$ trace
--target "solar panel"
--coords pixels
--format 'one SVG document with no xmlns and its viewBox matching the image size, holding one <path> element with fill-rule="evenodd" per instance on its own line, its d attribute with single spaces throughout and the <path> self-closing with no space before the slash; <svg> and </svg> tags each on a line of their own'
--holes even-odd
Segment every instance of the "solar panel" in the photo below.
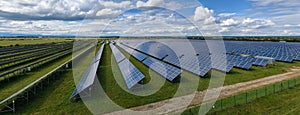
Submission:
<svg viewBox="0 0 300 115">
<path fill-rule="evenodd" d="M 294 59 L 298 61 L 300 61 L 300 55 L 299 55 L 294 58 Z"/>
<path fill-rule="evenodd" d="M 258 64 L 263 67 L 267 66 L 268 62 L 268 60 L 264 59 Z"/>
<path fill-rule="evenodd" d="M 75 90 L 72 94 L 71 97 L 73 97 L 80 93 L 80 92 L 84 91 L 84 90 L 92 85 L 93 85 L 95 78 L 97 70 L 99 65 L 100 59 L 102 55 L 104 47 L 104 44 L 102 44 L 102 45 L 94 58 L 91 64 L 87 70 L 84 74 L 78 85 L 77 85 Z"/>
<path fill-rule="evenodd" d="M 117 62 L 118 63 L 119 63 L 126 58 L 113 44 L 110 44 L 111 49 L 115 58 Z"/>
<path fill-rule="evenodd" d="M 170 81 L 173 81 L 176 77 L 180 75 L 181 71 L 181 70 L 168 64 L 162 62 L 153 58 L 149 57 L 143 61 L 143 65 L 144 64 L 162 76 Z"/>
<path fill-rule="evenodd" d="M 119 46 L 132 56 L 138 60 L 141 61 L 145 59 L 146 58 L 148 57 L 144 54 L 134 50 L 124 45 L 120 44 Z"/>
<path fill-rule="evenodd" d="M 118 64 L 122 74 L 125 80 L 127 86 L 130 90 L 133 87 L 140 81 L 145 77 L 131 62 L 127 59 L 123 61 Z"/>
<path fill-rule="evenodd" d="M 176 56 L 167 56 L 166 59 L 165 57 L 163 61 L 165 61 L 172 64 L 177 66 L 180 67 L 180 63 L 178 57 Z"/>
<path fill-rule="evenodd" d="M 111 49 L 116 61 L 117 61 L 118 65 L 119 68 L 121 72 L 126 84 L 128 89 L 130 89 L 136 85 L 140 81 L 145 77 L 129 60 L 112 44 L 110 44 Z"/>
<path fill-rule="evenodd" d="M 183 68 L 183 69 L 200 76 L 205 76 L 209 71 L 211 69 L 210 64 L 210 59 L 209 61 L 207 60 L 200 60 L 195 56 L 184 56 L 180 58 L 180 67 Z"/>
<path fill-rule="evenodd" d="M 133 52 L 134 53 L 130 54 L 138 60 L 141 61 L 145 59 L 146 58 L 148 57 L 146 55 L 141 53 L 137 51 L 133 51 Z"/>
<path fill-rule="evenodd" d="M 268 64 L 268 60 L 264 59 L 258 60 L 252 57 L 259 56 L 270 57 L 280 61 L 288 62 L 292 62 L 294 60 L 300 60 L 300 43 L 285 43 L 285 44 L 274 42 L 257 42 L 235 41 L 224 41 L 226 48 L 226 52 L 231 55 L 226 56 L 227 60 L 226 70 L 218 66 L 222 65 L 209 65 L 211 64 L 204 61 L 207 61 L 206 57 L 209 57 L 210 52 L 204 40 L 190 40 L 190 43 L 194 46 L 195 53 L 185 52 L 191 50 L 183 46 L 181 40 L 158 40 L 160 41 L 141 40 L 135 41 L 137 40 L 124 40 L 123 43 L 138 50 L 147 54 L 155 57 L 178 67 L 196 74 L 199 75 L 199 74 L 204 75 L 205 71 L 209 70 L 210 68 L 214 68 L 219 70 L 228 72 L 233 67 L 231 66 L 246 69 L 250 69 L 252 65 L 260 66 L 264 67 Z M 168 41 L 167 46 L 171 47 L 174 52 L 180 56 L 185 55 L 182 57 L 170 56 L 170 51 L 165 49 L 169 48 L 163 45 L 164 41 Z M 199 60 L 200 65 L 196 64 L 192 64 L 196 62 L 193 58 L 197 53 Z M 247 55 L 249 56 L 240 56 L 240 54 Z M 196 70 L 198 65 L 201 69 Z M 136 45 L 140 43 L 145 43 L 141 45 Z"/>
<path fill-rule="evenodd" d="M 134 51 L 135 51 L 135 50 L 129 47 L 124 45 L 125 44 L 120 44 L 118 43 L 117 45 L 126 51 L 126 52 L 131 53 Z"/>
</svg>

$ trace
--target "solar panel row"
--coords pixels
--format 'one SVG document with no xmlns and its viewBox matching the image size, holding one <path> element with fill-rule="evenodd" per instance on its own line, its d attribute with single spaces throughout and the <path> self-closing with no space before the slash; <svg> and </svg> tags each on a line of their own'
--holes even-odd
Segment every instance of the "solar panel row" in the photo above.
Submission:
<svg viewBox="0 0 300 115">
<path fill-rule="evenodd" d="M 253 42 L 235 41 L 229 41 L 224 43 L 228 44 L 225 46 L 228 46 L 227 51 L 228 52 L 232 52 L 236 54 L 247 54 L 253 56 L 259 56 L 270 57 L 275 59 L 278 61 L 291 62 L 294 60 L 298 60 L 298 58 L 297 58 L 300 54 L 300 48 L 299 43 L 289 43 L 271 42 Z"/>
<path fill-rule="evenodd" d="M 92 62 L 87 70 L 84 74 L 78 85 L 77 84 L 75 91 L 72 93 L 71 97 L 74 97 L 75 96 L 89 87 L 93 85 L 95 78 L 97 70 L 99 65 L 100 59 L 102 55 L 104 47 L 104 44 L 102 44 L 100 48 L 95 57 L 94 57 Z"/>
<path fill-rule="evenodd" d="M 153 70 L 158 73 L 162 76 L 170 81 L 173 81 L 176 77 L 180 75 L 181 71 L 181 70 L 175 67 L 168 64 L 166 64 L 160 61 L 150 57 L 149 57 L 142 62 L 142 63 L 146 65 Z"/>
<path fill-rule="evenodd" d="M 119 63 L 125 59 L 126 58 L 116 47 L 112 44 L 110 44 L 111 49 L 117 62 L 118 63 Z"/>
<path fill-rule="evenodd" d="M 264 59 L 254 58 L 255 60 L 254 59 L 253 65 L 261 66 L 264 67 L 268 64 L 268 60 Z"/>
<path fill-rule="evenodd" d="M 135 43 L 132 44 L 132 41 L 126 41 L 122 43 L 124 43 L 142 52 L 146 53 L 159 59 L 162 59 L 163 57 L 163 61 L 167 62 L 180 68 L 184 69 L 193 73 L 200 76 L 204 76 L 211 68 L 212 67 L 207 66 L 209 61 L 206 59 L 199 58 L 194 54 L 187 52 L 188 50 L 181 46 L 182 43 L 176 42 L 171 42 L 174 44 L 166 44 L 169 46 L 167 46 L 162 43 L 153 41 L 141 42 L 142 44 L 137 46 L 133 46 L 137 44 Z M 145 47 L 147 47 L 148 48 L 147 53 Z M 176 54 L 181 54 L 181 56 L 177 56 Z M 205 51 L 199 50 L 200 52 L 204 52 Z M 151 51 L 154 49 L 155 49 L 155 51 Z M 172 50 L 172 49 L 176 49 L 177 50 Z M 157 45 L 152 45 L 155 44 Z M 168 48 L 171 47 L 173 48 Z M 156 53 L 159 52 L 161 53 Z"/>
<path fill-rule="evenodd" d="M 110 48 L 112 49 L 112 52 L 118 64 L 118 66 L 121 72 L 126 84 L 128 89 L 130 89 L 134 87 L 140 81 L 145 77 L 129 60 L 117 49 L 118 48 L 113 45 L 114 44 L 110 44 Z"/>
<path fill-rule="evenodd" d="M 139 44 L 134 41 L 119 41 L 120 43 L 124 43 L 130 47 L 134 48 L 139 51 L 143 52 L 151 56 L 153 56 L 159 59 L 163 59 L 163 61 L 171 64 L 200 76 L 205 76 L 209 71 L 212 67 L 208 65 L 210 65 L 210 58 L 208 54 L 209 54 L 207 49 L 198 46 L 200 45 L 198 44 L 194 46 L 199 47 L 194 49 L 198 52 L 198 55 L 194 53 L 190 53 L 189 51 L 190 50 L 181 45 L 184 43 L 180 42 L 168 41 L 164 44 L 163 42 L 151 41 L 152 40 L 149 41 L 139 42 L 143 44 Z M 223 69 L 219 68 L 222 66 L 213 66 L 216 67 L 215 69 L 223 70 L 227 72 L 229 72 L 231 68 L 232 67 L 228 67 Z M 179 54 L 179 56 L 176 55 Z M 224 62 L 219 62 L 222 63 Z"/>
<path fill-rule="evenodd" d="M 118 64 L 122 74 L 125 80 L 127 86 L 130 90 L 133 87 L 140 81 L 145 77 L 131 62 L 127 59 L 125 59 L 125 60 L 121 62 Z"/>
<path fill-rule="evenodd" d="M 265 58 L 255 58 L 258 57 L 268 57 L 273 58 L 278 61 L 291 62 L 294 60 L 300 60 L 300 43 L 289 43 L 267 42 L 257 42 L 235 41 L 224 41 L 225 46 L 227 55 L 225 62 L 220 54 L 219 59 L 212 59 L 210 51 L 205 40 L 192 40 L 188 41 L 193 47 L 193 49 L 187 47 L 187 43 L 183 42 L 183 40 L 135 40 L 120 40 L 119 43 L 123 43 L 132 48 L 164 61 L 173 65 L 201 76 L 204 76 L 211 69 L 216 69 L 221 71 L 228 72 L 234 67 L 245 69 L 251 69 L 252 65 L 265 67 L 270 63 L 269 59 Z M 245 54 L 249 56 L 240 56 Z M 194 58 L 198 56 L 198 59 Z M 221 59 L 223 61 L 217 61 Z M 192 51 L 195 50 L 195 52 Z"/>
<path fill-rule="evenodd" d="M 180 75 L 181 71 L 181 70 L 175 67 L 168 64 L 162 62 L 158 60 L 151 57 L 148 57 L 144 54 L 137 51 L 132 51 L 131 49 L 125 48 L 128 47 L 121 44 L 121 45 L 118 45 L 122 47 L 127 53 L 134 52 L 130 54 L 140 61 L 151 69 L 159 74 L 170 81 L 173 81 L 176 77 Z"/>
</svg>

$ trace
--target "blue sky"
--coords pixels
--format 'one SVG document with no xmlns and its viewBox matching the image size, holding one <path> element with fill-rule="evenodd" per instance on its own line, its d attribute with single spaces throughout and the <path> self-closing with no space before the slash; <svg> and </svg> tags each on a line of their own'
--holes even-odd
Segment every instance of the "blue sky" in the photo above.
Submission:
<svg viewBox="0 0 300 115">
<path fill-rule="evenodd" d="M 106 35 L 135 36 L 175 36 L 198 35 L 233 35 L 240 36 L 245 35 L 256 36 L 267 35 L 290 36 L 297 36 L 300 32 L 300 23 L 299 19 L 300 15 L 300 4 L 299 0 L 198 0 L 132 0 L 128 1 L 120 0 L 114 0 L 110 1 L 104 0 L 32 0 L 0 0 L 0 35 L 23 34 L 61 35 L 93 35 L 91 36 Z"/>
</svg>

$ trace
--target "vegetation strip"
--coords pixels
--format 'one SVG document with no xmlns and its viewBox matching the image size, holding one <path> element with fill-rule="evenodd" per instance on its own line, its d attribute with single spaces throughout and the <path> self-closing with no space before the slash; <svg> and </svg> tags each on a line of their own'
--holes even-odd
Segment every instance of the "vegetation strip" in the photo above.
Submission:
<svg viewBox="0 0 300 115">
<path fill-rule="evenodd" d="M 23 88 L 17 92 L 5 99 L 0 102 L 0 105 L 6 105 L 10 103 L 8 103 L 6 103 L 10 101 L 8 100 L 13 100 L 15 98 L 23 92 L 28 90 L 28 89 L 32 87 L 36 84 L 40 82 L 42 82 L 40 81 L 48 77 L 48 75 L 52 74 L 54 72 L 62 67 L 68 63 L 69 63 L 74 59 L 78 57 L 83 54 L 91 48 L 92 47 L 88 47 L 86 50 L 77 55 L 71 59 L 60 65 L 51 71 L 41 77 L 28 85 Z M 10 104 L 11 102 L 12 103 L 11 101 Z"/>
</svg>

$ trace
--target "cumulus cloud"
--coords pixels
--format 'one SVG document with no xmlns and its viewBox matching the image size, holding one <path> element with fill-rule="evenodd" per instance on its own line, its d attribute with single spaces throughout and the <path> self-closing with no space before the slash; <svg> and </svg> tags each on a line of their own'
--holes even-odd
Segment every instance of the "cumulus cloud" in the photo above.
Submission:
<svg viewBox="0 0 300 115">
<path fill-rule="evenodd" d="M 201 6 L 195 4 L 195 2 L 166 0 L 139 0 L 123 1 L 119 0 L 115 1 L 93 0 L 42 0 L 0 0 L 0 32 L 25 33 L 50 34 L 66 34 L 77 33 L 78 28 L 81 28 L 80 32 L 90 35 L 98 35 L 101 31 L 101 27 L 105 27 L 109 22 L 113 22 L 115 26 L 112 25 L 110 29 L 103 31 L 107 34 L 132 34 L 143 35 L 145 32 L 162 35 L 175 35 L 178 33 L 183 32 L 192 35 L 197 35 L 198 29 L 202 32 L 212 33 L 210 35 L 217 35 L 213 32 L 219 32 L 226 33 L 233 35 L 244 33 L 245 35 L 250 34 L 275 32 L 290 35 L 300 32 L 296 31 L 300 26 L 299 19 L 299 7 L 289 7 L 292 6 L 300 6 L 299 0 L 249 0 L 255 7 L 259 6 L 259 10 L 263 11 L 260 15 L 258 14 L 246 16 L 235 12 L 215 14 L 214 10 Z M 184 19 L 171 12 L 165 12 L 161 10 L 156 11 L 149 9 L 143 9 L 144 12 L 135 12 L 135 11 L 122 15 L 126 9 L 136 8 L 138 7 L 161 7 L 177 11 L 188 17 L 189 20 Z M 188 21 L 194 21 L 199 28 L 196 28 Z M 88 19 L 87 23 L 82 25 L 80 21 L 84 19 Z M 268 19 L 260 18 L 258 17 L 268 17 Z M 183 10 L 175 10 L 177 9 L 185 9 Z M 120 29 L 120 25 L 124 26 Z M 159 27 L 163 25 L 165 27 Z"/>
<path fill-rule="evenodd" d="M 130 1 L 114 2 L 110 1 L 94 0 L 59 0 L 47 1 L 33 0 L 29 1 L 25 0 L 2 0 L 0 3 L 1 10 L 0 11 L 0 17 L 7 19 L 18 20 L 81 20 L 86 17 L 87 14 L 89 16 L 86 18 L 108 18 L 113 15 L 118 13 L 120 9 L 129 8 L 132 3 Z M 110 11 L 105 14 L 104 15 L 104 11 Z M 111 12 L 113 13 L 111 14 L 107 14 Z"/>
<path fill-rule="evenodd" d="M 205 25 L 206 24 L 210 24 L 215 22 L 214 12 L 213 10 L 209 10 L 209 9 L 202 6 L 200 6 L 196 8 L 194 15 L 194 20 L 197 21 L 203 21 Z"/>
</svg>

